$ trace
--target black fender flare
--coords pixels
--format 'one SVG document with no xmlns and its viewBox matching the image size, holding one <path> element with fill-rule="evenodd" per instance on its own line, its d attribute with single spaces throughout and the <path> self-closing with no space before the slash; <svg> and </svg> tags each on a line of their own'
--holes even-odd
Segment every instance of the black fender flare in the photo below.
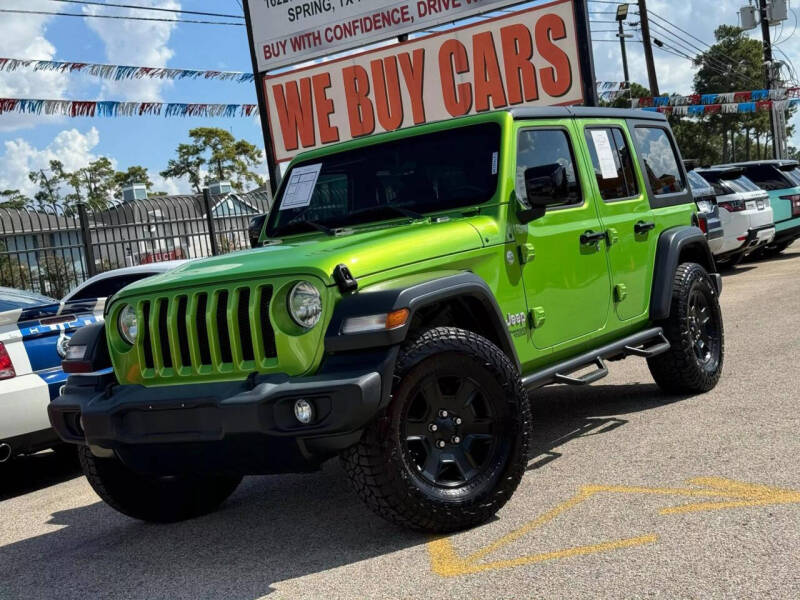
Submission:
<svg viewBox="0 0 800 600">
<path fill-rule="evenodd" d="M 705 235 L 697 226 L 678 226 L 663 231 L 658 240 L 655 260 L 650 307 L 650 316 L 653 321 L 659 321 L 669 317 L 674 283 L 674 274 L 681 261 L 681 256 L 690 252 L 695 262 L 699 262 L 709 273 L 719 294 L 722 290 L 721 278 L 716 271 L 715 263 Z"/>
<path fill-rule="evenodd" d="M 502 350 L 519 366 L 519 362 L 511 336 L 499 306 L 488 284 L 476 274 L 469 272 L 463 272 L 435 276 L 430 279 L 408 285 L 398 283 L 397 287 L 384 283 L 375 292 L 367 289 L 344 297 L 336 306 L 325 335 L 325 353 L 334 353 L 397 345 L 405 341 L 415 313 L 422 308 L 444 300 L 467 297 L 479 301 Z M 345 335 L 342 331 L 346 318 L 387 313 L 404 308 L 409 309 L 410 315 L 405 325 L 394 330 Z"/>
</svg>

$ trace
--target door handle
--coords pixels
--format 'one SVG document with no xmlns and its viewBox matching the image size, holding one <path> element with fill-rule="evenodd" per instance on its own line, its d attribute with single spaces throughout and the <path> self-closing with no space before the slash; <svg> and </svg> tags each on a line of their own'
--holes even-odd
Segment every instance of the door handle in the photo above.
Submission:
<svg viewBox="0 0 800 600">
<path fill-rule="evenodd" d="M 606 240 L 607 242 L 608 237 L 607 232 L 596 232 L 589 230 L 580 235 L 580 243 L 583 245 L 591 245 L 599 243 L 601 241 Z"/>
<path fill-rule="evenodd" d="M 655 222 L 650 222 L 640 221 L 635 224 L 634 229 L 635 234 L 639 235 L 650 231 L 655 228 Z"/>
</svg>

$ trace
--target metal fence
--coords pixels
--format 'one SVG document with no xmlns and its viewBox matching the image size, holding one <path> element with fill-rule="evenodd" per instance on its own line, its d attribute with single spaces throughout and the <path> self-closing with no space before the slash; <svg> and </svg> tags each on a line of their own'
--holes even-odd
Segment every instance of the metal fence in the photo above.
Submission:
<svg viewBox="0 0 800 600">
<path fill-rule="evenodd" d="M 250 218 L 269 211 L 269 192 L 234 193 L 215 196 L 207 193 L 188 196 L 170 196 L 115 203 L 104 209 L 92 211 L 84 205 L 70 207 L 50 206 L 37 209 L 0 208 L 0 286 L 29 290 L 60 298 L 77 285 L 95 274 L 122 267 L 170 260 L 205 257 L 249 248 L 248 227 Z"/>
</svg>

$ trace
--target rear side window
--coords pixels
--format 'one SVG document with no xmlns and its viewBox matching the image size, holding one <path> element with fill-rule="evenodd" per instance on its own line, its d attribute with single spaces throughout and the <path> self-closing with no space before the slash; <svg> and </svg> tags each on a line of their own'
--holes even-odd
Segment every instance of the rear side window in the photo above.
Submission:
<svg viewBox="0 0 800 600">
<path fill-rule="evenodd" d="M 525 183 L 525 173 L 529 170 L 541 171 L 542 175 L 551 173 L 556 166 L 561 166 L 565 167 L 568 185 L 568 199 L 565 205 L 573 205 L 582 203 L 581 194 L 576 175 L 574 156 L 566 131 L 559 129 L 530 129 L 519 132 L 516 177 L 516 191 L 517 197 L 523 200 L 527 199 L 527 195 Z"/>
<path fill-rule="evenodd" d="M 586 129 L 585 134 L 587 144 L 592 161 L 601 197 L 606 201 L 628 198 L 638 195 L 638 189 L 630 149 L 621 129 L 616 128 L 594 128 Z"/>
<path fill-rule="evenodd" d="M 647 177 L 654 195 L 658 196 L 681 192 L 685 190 L 685 185 L 678 162 L 678 158 L 666 130 L 657 127 L 637 126 L 634 131 L 636 145 L 642 158 Z"/>
<path fill-rule="evenodd" d="M 745 168 L 745 172 L 748 178 L 761 188 L 768 191 L 780 190 L 796 186 L 791 177 L 788 176 L 777 168 L 771 165 L 750 165 Z"/>
</svg>

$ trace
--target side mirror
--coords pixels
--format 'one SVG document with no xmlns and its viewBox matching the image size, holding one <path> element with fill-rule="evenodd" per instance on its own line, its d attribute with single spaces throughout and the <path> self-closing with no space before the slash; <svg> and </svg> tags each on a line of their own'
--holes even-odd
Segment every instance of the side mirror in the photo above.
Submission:
<svg viewBox="0 0 800 600">
<path fill-rule="evenodd" d="M 268 214 L 264 214 L 251 218 L 248 228 L 248 234 L 251 248 L 254 248 L 258 246 L 259 239 Z"/>
<path fill-rule="evenodd" d="M 525 169 L 524 178 L 527 199 L 524 201 L 520 199 L 520 206 L 517 212 L 521 223 L 527 223 L 544 216 L 547 206 L 564 204 L 569 199 L 569 187 L 566 167 L 556 163 Z"/>
</svg>

